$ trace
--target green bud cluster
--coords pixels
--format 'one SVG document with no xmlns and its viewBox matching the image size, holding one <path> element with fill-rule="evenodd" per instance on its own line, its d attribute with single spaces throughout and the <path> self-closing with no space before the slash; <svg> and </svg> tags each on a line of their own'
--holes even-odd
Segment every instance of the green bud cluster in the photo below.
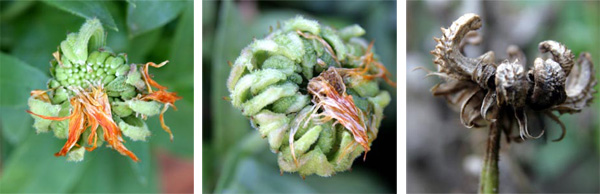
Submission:
<svg viewBox="0 0 600 194">
<path fill-rule="evenodd" d="M 50 72 L 52 77 L 48 82 L 48 95 L 50 103 L 32 96 L 28 103 L 31 111 L 37 114 L 54 117 L 65 117 L 70 115 L 73 108 L 69 100 L 77 95 L 77 91 L 89 91 L 90 87 L 96 87 L 101 86 L 108 97 L 111 108 L 113 119 L 122 131 L 123 135 L 135 141 L 140 140 L 144 141 L 151 134 L 141 117 L 158 115 L 162 108 L 162 104 L 155 101 L 143 101 L 136 97 L 147 94 L 147 88 L 142 73 L 142 65 L 128 63 L 127 57 L 125 53 L 117 54 L 113 53 L 110 48 L 105 46 L 105 34 L 101 24 L 96 18 L 88 21 L 81 27 L 79 32 L 68 34 L 66 40 L 62 41 L 51 63 Z M 58 121 L 48 120 L 32 115 L 35 120 L 34 126 L 38 133 L 52 130 L 56 137 L 63 139 L 69 136 L 69 119 Z M 79 161 L 83 159 L 84 149 L 72 149 L 68 154 L 68 161 Z M 82 137 L 78 145 L 89 145 Z M 101 146 L 104 138 L 99 134 L 98 142 Z M 83 137 L 89 136 L 89 130 L 85 130 Z"/>
<path fill-rule="evenodd" d="M 355 141 L 351 132 L 342 125 L 333 125 L 334 119 L 322 124 L 309 119 L 305 126 L 304 118 L 310 118 L 311 109 L 314 105 L 306 88 L 309 80 L 330 67 L 345 68 L 356 68 L 360 66 L 368 47 L 368 42 L 359 37 L 366 33 L 359 25 L 352 25 L 339 31 L 314 21 L 298 16 L 283 23 L 282 27 L 273 31 L 263 39 L 255 40 L 243 50 L 233 65 L 227 84 L 233 106 L 241 110 L 243 115 L 248 116 L 252 124 L 268 142 L 271 150 L 278 154 L 278 162 L 281 170 L 289 172 L 298 172 L 303 176 L 313 174 L 329 176 L 336 172 L 348 170 L 354 160 L 365 150 Z M 380 90 L 376 80 L 364 80 L 360 76 L 344 78 L 347 94 L 351 95 L 357 107 L 367 114 L 369 129 L 370 127 L 369 139 L 375 139 L 379 125 L 383 116 L 383 110 L 391 100 L 389 92 Z M 289 142 L 290 131 L 293 126 L 300 126 L 292 138 L 294 145 L 294 151 L 297 161 L 293 159 Z"/>
</svg>

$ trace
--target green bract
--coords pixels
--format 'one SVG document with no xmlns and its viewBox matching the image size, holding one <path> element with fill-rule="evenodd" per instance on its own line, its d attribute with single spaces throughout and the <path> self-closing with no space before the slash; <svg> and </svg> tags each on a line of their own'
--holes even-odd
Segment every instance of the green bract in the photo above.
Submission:
<svg viewBox="0 0 600 194">
<path fill-rule="evenodd" d="M 354 159 L 364 152 L 364 148 L 357 144 L 351 131 L 340 124 L 333 125 L 336 121 L 335 119 L 320 123 L 314 116 L 315 98 L 307 90 L 308 81 L 330 67 L 348 70 L 362 68 L 364 58 L 369 48 L 368 42 L 359 37 L 366 33 L 359 25 L 351 25 L 339 31 L 311 20 L 298 16 L 283 23 L 282 27 L 273 31 L 263 39 L 255 40 L 242 50 L 240 56 L 236 59 L 227 82 L 227 86 L 233 106 L 241 110 L 243 114 L 248 117 L 253 125 L 268 142 L 271 150 L 278 154 L 278 162 L 281 170 L 289 172 L 298 172 L 303 176 L 313 174 L 328 176 L 350 168 Z M 383 110 L 391 100 L 388 91 L 381 91 L 375 79 L 365 79 L 361 76 L 345 76 L 343 81 L 346 89 L 344 95 L 351 95 L 355 105 L 365 114 L 369 144 L 375 139 L 383 114 Z M 289 135 L 294 126 L 299 126 L 290 141 Z M 294 147 L 295 160 L 291 153 Z"/>
</svg>

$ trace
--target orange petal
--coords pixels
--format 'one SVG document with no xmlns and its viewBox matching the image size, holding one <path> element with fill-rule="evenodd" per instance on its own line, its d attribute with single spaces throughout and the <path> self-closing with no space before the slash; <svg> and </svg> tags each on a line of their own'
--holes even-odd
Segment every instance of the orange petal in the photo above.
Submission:
<svg viewBox="0 0 600 194">
<path fill-rule="evenodd" d="M 158 65 L 152 62 L 149 62 L 145 64 L 143 71 L 144 78 L 146 82 L 146 84 L 148 88 L 149 93 L 152 93 L 152 90 L 150 86 L 153 86 L 159 89 L 160 90 L 165 90 L 168 88 L 158 84 L 158 83 L 151 79 L 150 75 L 148 73 L 148 67 L 151 66 L 158 68 L 164 66 L 169 61 L 165 61 L 159 64 Z"/>
<path fill-rule="evenodd" d="M 84 127 L 85 118 L 83 112 L 81 105 L 82 104 L 75 102 L 77 101 L 72 100 L 73 110 L 72 117 L 69 122 L 69 133 L 67 141 L 63 147 L 59 152 L 55 153 L 55 156 L 63 156 L 76 144 L 79 139 L 81 134 L 85 128 Z"/>
</svg>

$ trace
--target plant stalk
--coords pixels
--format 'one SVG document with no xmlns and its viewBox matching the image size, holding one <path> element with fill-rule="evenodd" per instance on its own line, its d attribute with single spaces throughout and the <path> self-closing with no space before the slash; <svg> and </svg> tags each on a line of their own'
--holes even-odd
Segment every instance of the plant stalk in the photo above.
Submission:
<svg viewBox="0 0 600 194">
<path fill-rule="evenodd" d="M 492 122 L 490 125 L 488 138 L 487 143 L 487 147 L 484 160 L 484 165 L 481 174 L 479 188 L 478 193 L 498 193 L 499 177 L 498 164 L 500 144 L 500 137 L 501 135 L 496 122 Z"/>
</svg>

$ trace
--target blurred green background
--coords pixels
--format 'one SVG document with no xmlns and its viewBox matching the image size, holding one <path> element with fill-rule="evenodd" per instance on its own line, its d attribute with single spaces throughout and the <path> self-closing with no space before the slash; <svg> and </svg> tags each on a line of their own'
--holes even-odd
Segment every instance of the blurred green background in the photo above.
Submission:
<svg viewBox="0 0 600 194">
<path fill-rule="evenodd" d="M 487 128 L 469 129 L 460 124 L 459 114 L 450 108 L 443 98 L 434 98 L 428 90 L 440 80 L 436 78 L 425 78 L 425 71 L 410 71 L 416 67 L 421 66 L 435 70 L 432 55 L 428 52 L 434 49 L 435 43 L 431 37 L 441 37 L 440 27 L 449 27 L 451 23 L 465 13 L 475 13 L 481 16 L 484 26 L 478 31 L 483 37 L 482 45 L 465 47 L 466 55 L 472 57 L 478 56 L 489 50 L 494 51 L 497 59 L 507 58 L 506 49 L 511 43 L 519 46 L 527 55 L 527 64 L 531 65 L 534 58 L 540 55 L 537 49 L 538 43 L 544 40 L 555 40 L 565 44 L 577 56 L 582 52 L 590 52 L 595 63 L 596 78 L 600 78 L 600 5 L 600 1 L 407 1 L 407 109 L 408 115 L 407 122 L 407 191 L 420 193 L 427 192 L 477 192 L 483 152 L 486 144 Z M 500 192 L 516 193 L 521 192 L 553 192 L 572 193 L 577 192 L 598 193 L 600 178 L 600 124 L 600 105 L 597 92 L 593 104 L 578 114 L 560 116 L 561 121 L 567 126 L 567 135 L 560 143 L 550 141 L 560 136 L 560 126 L 548 119 L 541 121 L 546 130 L 544 138 L 518 143 L 513 142 L 509 144 L 502 138 L 500 158 Z M 531 123 L 537 122 L 533 116 Z"/>
<path fill-rule="evenodd" d="M 98 192 L 105 193 L 128 192 L 144 193 L 149 192 L 192 192 L 193 185 L 188 185 L 183 188 L 174 188 L 166 177 L 173 177 L 170 172 L 179 172 L 175 168 L 184 167 L 188 168 L 185 173 L 179 175 L 179 182 L 192 182 L 193 138 L 193 1 L 139 1 L 0 1 L 0 89 L 0 122 L 1 126 L 0 141 L 0 193 L 26 192 L 64 193 L 69 192 Z M 153 135 L 147 142 L 136 142 L 126 139 L 125 145 L 140 158 L 141 162 L 137 163 L 109 148 L 101 147 L 91 152 L 86 152 L 84 161 L 76 163 L 67 162 L 65 157 L 53 157 L 66 141 L 55 138 L 52 133 L 35 134 L 32 117 L 26 113 L 29 91 L 36 89 L 46 89 L 46 82 L 49 77 L 49 62 L 52 58 L 52 54 L 69 32 L 77 32 L 86 19 L 95 17 L 99 18 L 108 34 L 107 45 L 117 53 L 127 53 L 129 63 L 138 63 L 170 61 L 167 65 L 159 69 L 150 68 L 150 74 L 154 74 L 155 80 L 184 98 L 175 103 L 179 111 L 171 109 L 165 114 L 165 120 L 176 138 L 170 143 L 168 134 L 160 127 L 158 116 L 152 117 L 146 120 Z M 177 166 L 168 165 L 181 164 Z"/>
<path fill-rule="evenodd" d="M 374 142 L 365 163 L 359 159 L 355 161 L 351 172 L 344 172 L 328 178 L 309 176 L 304 180 L 297 174 L 285 173 L 281 175 L 276 161 L 277 155 L 269 151 L 267 142 L 252 128 L 248 119 L 223 98 L 229 95 L 225 85 L 230 69 L 226 61 L 234 61 L 244 47 L 251 43 L 253 37 L 260 38 L 268 34 L 269 26 L 276 27 L 278 21 L 282 22 L 299 14 L 318 20 L 324 24 L 339 28 L 356 23 L 366 29 L 366 40 L 375 40 L 376 52 L 396 80 L 396 1 L 374 1 L 370 2 L 356 1 L 311 1 L 259 2 L 203 1 L 202 15 L 203 39 L 202 77 L 203 85 L 203 146 L 202 150 L 203 174 L 203 192 L 232 193 L 266 193 L 296 192 L 307 193 L 324 192 L 347 193 L 367 192 L 371 193 L 395 192 L 396 178 L 396 90 L 384 84 L 383 88 L 392 94 L 392 102 L 386 109 L 378 137 Z"/>
</svg>

